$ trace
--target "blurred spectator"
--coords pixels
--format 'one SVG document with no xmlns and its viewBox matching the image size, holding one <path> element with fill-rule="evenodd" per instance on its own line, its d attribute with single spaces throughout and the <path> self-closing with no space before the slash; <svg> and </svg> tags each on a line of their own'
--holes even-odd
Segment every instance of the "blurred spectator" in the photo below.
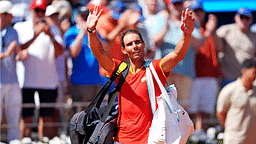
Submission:
<svg viewBox="0 0 256 144">
<path fill-rule="evenodd" d="M 158 23 L 158 21 L 157 23 L 158 17 L 162 17 L 164 11 L 158 11 L 158 7 L 159 3 L 158 0 L 144 0 L 147 9 L 146 10 L 148 15 L 143 22 L 144 25 L 146 30 L 147 30 L 147 33 L 149 40 L 148 42 L 150 42 L 149 46 L 146 48 L 148 48 L 146 52 L 147 55 L 149 59 L 153 59 L 155 54 L 156 48 L 153 37 L 154 35 L 154 34 L 153 30 Z M 145 13 L 144 10 L 143 8 L 143 13 Z"/>
<path fill-rule="evenodd" d="M 72 9 L 71 4 L 67 1 L 66 0 L 62 0 L 60 1 L 56 0 L 54 1 L 53 1 L 52 5 L 56 8 L 59 13 L 60 25 L 60 27 L 62 34 L 63 37 L 65 33 L 72 25 L 71 23 Z"/>
<path fill-rule="evenodd" d="M 223 88 L 226 84 L 235 80 L 239 77 L 241 76 L 241 69 L 242 69 L 241 65 L 244 60 L 247 59 L 255 58 L 256 52 L 256 33 L 251 32 L 249 28 L 253 21 L 253 16 L 249 8 L 240 8 L 237 12 L 234 18 L 235 19 L 235 23 L 222 26 L 218 28 L 216 34 L 217 32 L 218 37 L 220 37 L 223 44 L 223 54 L 224 54 L 220 61 L 222 66 L 223 76 L 221 85 Z"/>
<path fill-rule="evenodd" d="M 256 122 L 256 87 L 252 85 L 256 77 L 256 61 L 251 59 L 246 59 L 242 64 L 242 71 L 241 69 L 242 76 L 235 81 L 225 86 L 221 91 L 218 98 L 217 105 L 217 116 L 224 129 L 224 144 L 256 144 L 256 135 L 255 131 L 256 125 L 255 120 Z"/>
<path fill-rule="evenodd" d="M 116 2 L 121 1 L 127 9 L 132 9 L 134 6 L 138 1 L 139 0 L 111 0 L 111 2 L 116 3 Z"/>
<path fill-rule="evenodd" d="M 55 26 L 50 26 L 45 20 L 45 12 L 47 4 L 45 0 L 33 0 L 30 6 L 32 17 L 32 19 L 25 22 L 18 23 L 13 26 L 18 31 L 19 40 L 22 49 L 27 49 L 29 56 L 23 63 L 25 69 L 24 76 L 24 82 L 22 90 L 23 100 L 24 104 L 30 103 L 34 103 L 34 96 L 35 92 L 38 92 L 40 99 L 40 103 L 52 103 L 56 102 L 57 93 L 58 79 L 56 71 L 55 59 L 63 53 L 63 42 L 61 36 L 57 30 Z M 53 127 L 43 127 L 43 124 L 46 123 L 53 122 L 52 113 L 53 115 L 54 108 L 40 108 L 39 126 L 38 130 L 40 138 L 44 136 L 51 138 L 57 134 L 54 132 Z M 30 136 L 31 128 L 25 125 L 32 122 L 33 112 L 34 108 L 22 108 L 21 131 L 21 138 Z"/>
<path fill-rule="evenodd" d="M 168 10 L 161 12 L 160 11 L 161 15 L 157 16 L 154 23 L 152 23 L 153 27 L 154 28 L 150 29 L 153 36 L 152 39 L 154 43 L 158 49 L 155 58 L 161 58 L 165 56 L 170 52 L 174 50 L 176 46 L 182 35 L 182 31 L 180 30 L 182 9 L 184 11 L 183 0 L 167 0 L 166 2 L 168 6 Z M 186 55 L 184 59 L 176 65 L 167 81 L 169 84 L 173 84 L 177 87 L 178 95 L 179 95 L 178 100 L 182 106 L 186 109 L 188 108 L 190 97 L 190 91 L 193 81 L 194 76 L 195 78 L 195 71 L 194 67 L 195 61 L 195 51 L 198 51 L 205 42 L 201 40 L 201 36 L 197 23 L 192 34 L 191 44 Z"/>
<path fill-rule="evenodd" d="M 102 78 L 99 73 L 99 64 L 95 57 L 93 55 L 88 45 L 88 39 L 86 21 L 89 14 L 89 9 L 85 6 L 79 7 L 79 9 L 78 14 L 75 19 L 77 24 L 73 26 L 65 33 L 64 37 L 66 45 L 66 49 L 68 49 L 72 58 L 73 65 L 72 72 L 70 79 L 71 85 L 70 93 L 72 97 L 74 102 L 90 102 L 99 91 L 101 87 Z"/>
<path fill-rule="evenodd" d="M 68 0 L 70 3 L 72 8 L 72 12 L 71 21 L 72 25 L 76 24 L 76 19 L 75 21 L 76 16 L 78 13 L 79 8 L 83 6 L 86 6 L 87 5 L 87 1 L 83 0 Z"/>
<path fill-rule="evenodd" d="M 102 10 L 102 15 L 106 13 L 107 13 L 108 10 L 107 5 L 108 5 L 110 0 L 91 0 L 87 5 L 88 8 L 92 10 L 93 10 L 95 6 L 98 6 L 100 10 L 101 8 Z"/>
<path fill-rule="evenodd" d="M 0 44 L 0 69 L 1 73 L 0 84 L 0 122 L 1 124 L 3 110 L 5 110 L 5 113 L 8 126 L 7 134 L 8 138 L 8 144 L 12 140 L 20 138 L 20 132 L 19 125 L 21 109 L 22 99 L 21 91 L 19 85 L 16 73 L 16 63 L 15 56 L 17 60 L 25 60 L 28 56 L 26 52 L 22 54 L 19 45 L 18 35 L 15 29 L 11 26 L 12 18 L 13 18 L 12 13 L 12 3 L 9 1 L 0 1 L 0 37 L 1 35 Z"/>
<path fill-rule="evenodd" d="M 199 29 L 203 37 L 208 37 L 203 45 L 199 51 L 197 51 L 195 59 L 195 63 L 196 77 L 193 82 L 191 89 L 190 101 L 190 105 L 188 109 L 191 119 L 195 120 L 195 131 L 191 137 L 196 137 L 199 135 L 205 134 L 210 125 L 209 121 L 212 115 L 215 111 L 216 96 L 217 96 L 219 86 L 218 85 L 218 79 L 220 75 L 217 57 L 216 53 L 222 49 L 221 44 L 220 46 L 219 40 L 216 34 L 217 18 L 214 14 L 209 14 L 207 23 L 205 20 L 206 13 L 203 8 L 202 2 L 199 0 L 192 0 L 190 4 L 190 9 L 192 9 L 195 14 L 196 19 L 200 25 Z"/>
<path fill-rule="evenodd" d="M 64 112 L 65 110 L 64 105 L 66 101 L 66 88 L 68 81 L 69 83 L 69 78 L 67 72 L 67 56 L 68 52 L 66 52 L 64 53 L 56 59 L 56 65 L 58 77 L 58 94 L 56 102 L 63 105 L 61 106 L 63 107 L 59 107 L 59 114 L 60 122 L 62 123 L 61 127 L 61 131 L 60 134 L 64 134 L 67 135 L 68 129 L 68 128 L 65 124 L 66 120 L 67 120 L 66 116 Z M 53 5 L 49 5 L 48 7 L 47 5 L 45 16 L 46 16 L 46 20 L 49 25 L 49 26 L 54 28 L 54 32 L 56 35 L 60 35 L 62 36 L 60 28 L 59 12 Z"/>
<path fill-rule="evenodd" d="M 156 12 L 154 13 L 157 13 L 167 8 L 166 7 L 164 0 L 138 0 L 138 4 L 142 7 L 143 11 L 143 14 L 145 18 L 146 18 L 151 15 L 151 11 L 150 13 L 151 10 L 149 10 L 149 5 L 148 5 L 150 2 L 151 6 L 154 6 L 151 4 L 155 4 L 155 8 Z"/>
<path fill-rule="evenodd" d="M 110 55 L 112 57 L 119 60 L 124 61 L 126 60 L 126 56 L 122 53 L 121 48 L 121 44 L 119 38 L 119 34 L 126 28 L 131 25 L 129 22 L 130 20 L 131 22 L 131 18 L 132 11 L 129 9 L 128 11 L 122 1 L 117 1 L 119 2 L 114 2 L 110 3 L 109 8 L 108 6 L 109 10 L 106 14 L 102 15 L 98 22 L 97 29 L 102 38 L 106 40 L 107 44 L 107 46 L 105 46 L 106 50 Z"/>
</svg>

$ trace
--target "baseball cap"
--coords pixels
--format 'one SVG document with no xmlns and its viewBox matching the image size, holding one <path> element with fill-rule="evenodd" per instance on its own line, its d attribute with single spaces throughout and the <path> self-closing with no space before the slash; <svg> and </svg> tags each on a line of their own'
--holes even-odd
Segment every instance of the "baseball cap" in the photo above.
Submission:
<svg viewBox="0 0 256 144">
<path fill-rule="evenodd" d="M 87 6 L 80 6 L 78 9 L 78 14 L 83 15 L 89 15 L 89 10 Z"/>
<path fill-rule="evenodd" d="M 237 14 L 242 15 L 249 16 L 247 17 L 252 17 L 252 14 L 249 8 L 240 8 L 237 12 Z"/>
<path fill-rule="evenodd" d="M 46 10 L 47 5 L 46 0 L 34 0 L 31 2 L 30 9 L 34 9 L 38 8 L 44 10 Z"/>
<path fill-rule="evenodd" d="M 172 3 L 179 2 L 183 3 L 183 0 L 165 0 L 165 1 L 167 4 Z"/>
<path fill-rule="evenodd" d="M 256 61 L 252 59 L 246 59 L 242 64 L 243 69 L 244 68 L 249 68 L 247 69 L 254 67 L 256 67 Z"/>
<path fill-rule="evenodd" d="M 195 10 L 201 8 L 199 9 L 203 9 L 202 1 L 200 0 L 194 0 L 192 1 L 191 2 L 190 9 Z"/>
<path fill-rule="evenodd" d="M 48 6 L 47 6 L 45 14 L 45 16 L 51 16 L 51 15 L 59 13 L 55 7 L 51 5 L 50 5 Z"/>
<path fill-rule="evenodd" d="M 0 1 L 0 14 L 5 13 L 13 14 L 12 13 L 12 3 L 9 1 Z"/>
<path fill-rule="evenodd" d="M 125 11 L 125 6 L 123 2 L 121 1 L 117 1 L 113 7 L 112 10 L 113 10 L 112 15 L 113 19 L 118 20 L 120 17 L 121 13 Z"/>
<path fill-rule="evenodd" d="M 140 11 L 141 15 L 140 16 L 139 21 L 141 21 L 145 20 L 145 16 L 144 18 L 142 8 L 139 4 L 136 4 L 134 8 L 134 10 Z"/>
<path fill-rule="evenodd" d="M 69 13 L 71 14 L 72 13 L 72 9 L 71 4 L 67 1 L 62 0 L 60 1 L 53 1 L 52 5 L 54 5 L 54 6 L 57 10 L 59 12 L 59 16 L 61 17 Z"/>
</svg>

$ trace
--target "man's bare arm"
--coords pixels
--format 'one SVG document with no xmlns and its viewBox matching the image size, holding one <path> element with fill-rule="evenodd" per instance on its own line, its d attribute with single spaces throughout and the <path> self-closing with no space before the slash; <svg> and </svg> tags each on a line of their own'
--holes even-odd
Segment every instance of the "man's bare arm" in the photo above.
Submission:
<svg viewBox="0 0 256 144">
<path fill-rule="evenodd" d="M 174 51 L 170 53 L 164 57 L 161 63 L 162 68 L 164 72 L 170 72 L 185 56 L 189 47 L 191 38 L 191 33 L 193 32 L 195 25 L 195 18 L 192 17 L 192 11 L 186 9 L 185 13 L 183 10 L 182 15 L 182 22 L 181 29 L 183 32 L 181 39 L 176 46 Z"/>
<path fill-rule="evenodd" d="M 16 47 L 16 41 L 12 41 L 9 46 L 8 45 L 7 51 L 3 52 L 0 53 L 0 60 L 1 60 L 6 57 L 10 56 L 14 51 Z"/>
<path fill-rule="evenodd" d="M 113 60 L 109 55 L 104 49 L 102 44 L 96 33 L 95 28 L 97 24 L 99 18 L 102 12 L 102 10 L 99 11 L 99 9 L 97 5 L 92 12 L 90 9 L 90 13 L 87 19 L 87 28 L 92 31 L 93 31 L 92 33 L 88 33 L 88 35 L 89 45 L 92 51 L 92 52 L 98 61 L 101 66 L 107 71 L 110 72 L 112 69 L 114 65 L 114 61 Z"/>
</svg>

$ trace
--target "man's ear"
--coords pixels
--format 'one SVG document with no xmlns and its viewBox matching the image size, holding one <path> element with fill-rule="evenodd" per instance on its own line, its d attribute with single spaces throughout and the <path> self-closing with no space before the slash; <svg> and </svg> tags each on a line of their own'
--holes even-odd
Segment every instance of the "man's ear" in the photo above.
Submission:
<svg viewBox="0 0 256 144">
<path fill-rule="evenodd" d="M 128 53 L 124 50 L 126 49 L 122 47 L 121 49 L 123 54 L 127 54 Z"/>
</svg>

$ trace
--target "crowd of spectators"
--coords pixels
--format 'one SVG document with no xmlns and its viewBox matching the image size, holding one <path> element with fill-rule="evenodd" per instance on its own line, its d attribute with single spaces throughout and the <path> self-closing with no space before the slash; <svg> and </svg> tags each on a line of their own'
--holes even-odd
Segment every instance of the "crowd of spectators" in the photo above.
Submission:
<svg viewBox="0 0 256 144">
<path fill-rule="evenodd" d="M 190 47 L 184 59 L 175 67 L 167 80 L 167 84 L 175 84 L 178 92 L 178 101 L 189 113 L 195 124 L 195 131 L 191 136 L 198 137 L 204 134 L 210 126 L 209 120 L 215 116 L 217 99 L 219 91 L 228 84 L 235 81 L 242 76 L 244 66 L 241 64 L 247 59 L 255 60 L 256 50 L 256 24 L 253 25 L 253 15 L 249 8 L 240 8 L 234 16 L 235 23 L 217 27 L 219 21 L 215 15 L 206 13 L 201 0 L 25 0 L 21 1 L 15 0 L 0 0 L 0 7 L 0 60 L 1 64 L 0 101 L 0 123 L 2 119 L 3 108 L 5 112 L 5 116 L 8 126 L 8 143 L 12 140 L 31 136 L 32 128 L 29 124 L 34 122 L 35 112 L 35 107 L 22 107 L 22 104 L 38 103 L 51 103 L 66 104 L 68 97 L 74 102 L 90 102 L 99 91 L 102 85 L 108 80 L 105 70 L 101 68 L 97 60 L 92 53 L 88 43 L 87 28 L 86 22 L 90 11 L 97 5 L 103 10 L 102 15 L 99 20 L 96 30 L 105 50 L 114 58 L 128 63 L 126 55 L 122 53 L 119 34 L 127 28 L 139 29 L 146 44 L 145 53 L 146 60 L 162 58 L 174 49 L 181 37 L 182 33 L 180 29 L 181 19 L 181 12 L 187 7 L 191 9 L 196 20 L 196 25 L 192 35 Z M 54 107 L 40 108 L 37 131 L 41 140 L 45 136 L 50 138 L 62 134 L 68 135 L 68 125 L 63 124 L 58 132 L 51 126 L 47 126 L 47 123 L 53 123 L 56 115 Z M 64 107 L 58 107 L 58 113 L 59 121 L 63 123 L 68 122 L 69 118 L 65 112 Z M 73 114 L 78 110 L 73 108 Z"/>
</svg>

